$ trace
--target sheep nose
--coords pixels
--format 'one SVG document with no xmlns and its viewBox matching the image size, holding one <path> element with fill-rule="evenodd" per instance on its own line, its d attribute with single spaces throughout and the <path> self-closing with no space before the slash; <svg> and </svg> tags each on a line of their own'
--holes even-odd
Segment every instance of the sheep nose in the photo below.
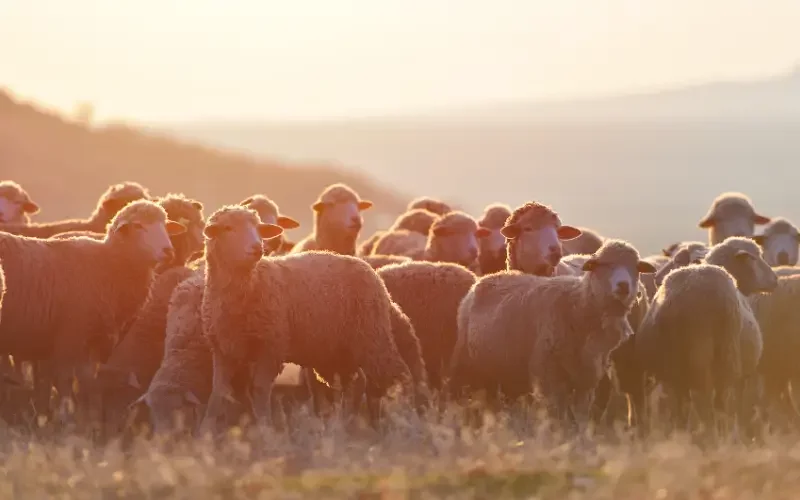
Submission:
<svg viewBox="0 0 800 500">
<path fill-rule="evenodd" d="M 630 294 L 630 286 L 628 282 L 623 281 L 616 284 L 615 294 L 621 298 L 627 298 Z"/>
<path fill-rule="evenodd" d="M 353 216 L 351 220 L 351 222 L 350 227 L 354 229 L 361 229 L 362 225 L 362 220 L 360 216 Z"/>
<path fill-rule="evenodd" d="M 782 251 L 778 253 L 777 258 L 778 265 L 784 266 L 789 264 L 789 260 L 788 253 L 784 251 Z"/>
<path fill-rule="evenodd" d="M 551 265 L 555 266 L 559 263 L 562 258 L 562 249 L 558 246 L 551 246 L 549 249 L 549 254 L 548 259 Z"/>
</svg>

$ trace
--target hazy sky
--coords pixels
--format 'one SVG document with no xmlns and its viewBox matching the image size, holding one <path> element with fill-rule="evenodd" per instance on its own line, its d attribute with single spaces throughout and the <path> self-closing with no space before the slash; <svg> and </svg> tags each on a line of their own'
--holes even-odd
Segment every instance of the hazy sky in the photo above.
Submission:
<svg viewBox="0 0 800 500">
<path fill-rule="evenodd" d="M 758 77 L 778 73 L 800 61 L 800 1 L 796 0 L 267 0 L 0 0 L 0 83 L 21 95 L 70 111 L 78 100 L 93 101 L 99 116 L 154 121 L 200 118 L 298 118 L 389 113 L 497 101 L 559 98 L 721 79 Z"/>
</svg>

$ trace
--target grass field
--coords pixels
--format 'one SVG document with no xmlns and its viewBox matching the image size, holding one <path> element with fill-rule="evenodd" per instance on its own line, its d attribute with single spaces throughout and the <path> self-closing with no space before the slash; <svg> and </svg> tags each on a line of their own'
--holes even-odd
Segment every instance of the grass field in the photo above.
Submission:
<svg viewBox="0 0 800 500">
<path fill-rule="evenodd" d="M 797 436 L 768 437 L 761 445 L 725 444 L 704 451 L 685 436 L 638 441 L 623 432 L 568 438 L 560 437 L 518 415 L 489 417 L 480 430 L 463 427 L 456 407 L 447 410 L 441 419 L 421 418 L 407 411 L 392 407 L 380 434 L 364 427 L 346 430 L 336 417 L 324 424 L 316 418 L 299 415 L 290 432 L 233 430 L 216 442 L 200 438 L 190 440 L 138 439 L 124 451 L 117 442 L 101 447 L 77 436 L 35 438 L 7 429 L 2 432 L 0 498 L 189 498 L 357 498 L 361 499 L 494 498 L 736 499 L 797 498 L 800 493 L 800 441 Z"/>
</svg>

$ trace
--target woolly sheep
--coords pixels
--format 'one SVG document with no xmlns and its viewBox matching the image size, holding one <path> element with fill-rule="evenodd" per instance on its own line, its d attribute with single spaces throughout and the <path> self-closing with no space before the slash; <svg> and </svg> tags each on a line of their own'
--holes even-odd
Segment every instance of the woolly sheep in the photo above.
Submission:
<svg viewBox="0 0 800 500">
<path fill-rule="evenodd" d="M 270 417 L 270 390 L 283 362 L 288 362 L 329 372 L 354 373 L 361 369 L 366 376 L 368 403 L 373 410 L 377 399 L 395 382 L 410 383 L 409 369 L 401 358 L 392 336 L 392 303 L 384 284 L 370 266 L 358 258 L 326 252 L 311 251 L 295 255 L 262 259 L 261 239 L 278 236 L 283 231 L 279 226 L 261 223 L 255 212 L 241 207 L 224 207 L 209 217 L 205 230 L 206 240 L 205 286 L 201 310 L 204 334 L 212 346 L 213 364 L 213 384 L 203 425 L 203 429 L 214 429 L 223 413 L 225 397 L 231 394 L 233 379 L 242 376 L 251 390 L 254 414 L 259 421 L 268 421 Z M 308 307 L 310 298 L 325 307 Z M 248 373 L 240 373 L 248 366 L 252 367 Z"/>
<path fill-rule="evenodd" d="M 763 259 L 760 249 L 751 239 L 742 237 L 731 237 L 711 248 L 705 258 L 705 264 L 695 264 L 671 271 L 664 280 L 653 301 L 649 312 L 635 341 L 635 347 L 640 363 L 676 392 L 679 413 L 676 417 L 685 418 L 684 404 L 692 391 L 698 391 L 699 412 L 707 426 L 712 424 L 714 416 L 710 398 L 714 393 L 720 399 L 728 388 L 736 388 L 740 406 L 744 404 L 744 386 L 754 375 L 763 350 L 763 340 L 759 325 L 746 296 L 773 290 L 777 285 L 777 277 Z"/>
<path fill-rule="evenodd" d="M 0 323 L 0 350 L 26 360 L 51 360 L 55 365 L 59 393 L 64 396 L 70 393 L 73 370 L 88 358 L 104 361 L 114 340 L 134 316 L 145 299 L 155 266 L 174 257 L 169 235 L 185 231 L 184 225 L 168 220 L 163 208 L 149 201 L 141 200 L 128 205 L 115 216 L 103 241 L 84 238 L 61 240 L 45 240 L 0 233 L 0 258 L 3 262 L 8 288 L 4 301 L 3 319 Z M 49 386 L 44 388 L 49 394 Z"/>
<path fill-rule="evenodd" d="M 453 358 L 456 363 L 467 362 L 480 387 L 489 390 L 488 397 L 492 399 L 498 386 L 506 396 L 513 399 L 529 391 L 532 384 L 537 385 L 548 404 L 560 417 L 571 406 L 580 426 L 587 422 L 595 388 L 604 374 L 610 352 L 632 332 L 626 317 L 637 296 L 639 272 L 654 272 L 652 265 L 641 260 L 633 247 L 620 240 L 606 240 L 600 250 L 584 264 L 584 276 L 542 277 L 509 270 L 478 279 L 459 308 L 459 343 L 463 340 L 466 354 Z M 465 367 L 452 366 L 455 371 Z"/>
<path fill-rule="evenodd" d="M 301 225 L 295 219 L 281 214 L 277 205 L 274 201 L 263 195 L 258 194 L 247 198 L 239 203 L 239 205 L 249 208 L 257 212 L 263 223 L 271 224 L 275 224 L 286 230 L 298 228 Z M 263 240 L 264 250 L 267 255 L 277 255 L 288 253 L 292 248 L 287 246 L 286 234 L 282 234 L 275 238 Z"/>
<path fill-rule="evenodd" d="M 750 198 L 739 192 L 726 192 L 718 196 L 713 202 L 708 212 L 699 222 L 698 227 L 709 230 L 709 245 L 715 245 L 732 236 L 753 237 L 755 225 L 762 225 L 770 223 L 770 218 L 757 213 Z"/>
<path fill-rule="evenodd" d="M 581 235 L 580 230 L 572 226 L 562 225 L 559 216 L 552 208 L 537 202 L 529 202 L 517 208 L 507 220 L 501 232 L 507 240 L 507 269 L 520 271 L 527 274 L 546 276 L 553 276 L 563 255 L 561 243 L 573 239 Z"/>
<path fill-rule="evenodd" d="M 459 304 L 477 278 L 473 273 L 459 265 L 448 263 L 410 262 L 402 264 L 389 265 L 378 270 L 378 274 L 382 279 L 392 299 L 410 319 L 420 343 L 427 372 L 428 381 L 432 389 L 441 390 L 443 373 L 448 368 L 457 337 L 457 313 Z"/>
<path fill-rule="evenodd" d="M 400 215 L 391 226 L 388 231 L 377 231 L 359 246 L 358 255 L 363 256 L 379 253 L 374 251 L 375 243 L 384 235 L 390 232 L 401 231 L 407 231 L 427 236 L 431 226 L 439 217 L 438 215 L 425 209 L 420 208 L 407 211 Z"/>
<path fill-rule="evenodd" d="M 506 240 L 501 231 L 506 221 L 512 214 L 510 207 L 504 204 L 496 203 L 487 206 L 478 222 L 480 228 L 477 234 L 479 241 L 479 263 L 480 273 L 484 275 L 501 271 L 506 269 Z"/>
<path fill-rule="evenodd" d="M 582 254 L 594 254 L 602 245 L 604 238 L 595 231 L 584 227 L 576 228 L 582 232 L 578 237 L 562 242 L 562 247 L 563 255 Z"/>
<path fill-rule="evenodd" d="M 314 225 L 313 232 L 294 246 L 289 253 L 296 253 L 313 250 L 325 250 L 344 255 L 355 255 L 357 238 L 363 224 L 361 212 L 372 207 L 373 202 L 360 199 L 357 193 L 349 187 L 340 183 L 329 186 L 323 191 L 318 200 L 312 206 L 314 213 Z"/>
<path fill-rule="evenodd" d="M 121 209 L 130 203 L 139 200 L 149 200 L 150 196 L 148 191 L 138 183 L 132 182 L 123 182 L 109 187 L 101 196 L 93 213 L 88 219 L 74 219 L 44 223 L 18 224 L 0 224 L 0 231 L 25 236 L 40 238 L 48 238 L 58 234 L 70 231 L 90 231 L 98 233 L 104 233 L 107 226 Z"/>
<path fill-rule="evenodd" d="M 764 228 L 761 235 L 757 235 L 753 238 L 762 248 L 766 262 L 772 266 L 795 266 L 798 262 L 798 247 L 800 240 L 800 235 L 797 228 L 788 220 L 782 217 L 773 218 Z"/>
<path fill-rule="evenodd" d="M 5 181 L 0 181 L 0 224 L 30 224 L 29 216 L 39 212 L 39 206 L 32 200 L 27 191 L 14 181 L 7 180 Z"/>
<path fill-rule="evenodd" d="M 416 209 L 424 209 L 434 213 L 442 217 L 453 210 L 450 205 L 440 200 L 429 197 L 418 197 L 410 202 L 407 208 L 407 212 Z"/>
</svg>

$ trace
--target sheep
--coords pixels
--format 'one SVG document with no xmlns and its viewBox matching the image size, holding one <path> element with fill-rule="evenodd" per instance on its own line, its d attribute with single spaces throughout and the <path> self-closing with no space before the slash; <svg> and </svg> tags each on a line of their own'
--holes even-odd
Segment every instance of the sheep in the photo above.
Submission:
<svg viewBox="0 0 800 500">
<path fill-rule="evenodd" d="M 33 201 L 27 191 L 14 181 L 7 180 L 5 181 L 0 181 L 0 224 L 21 224 L 26 225 L 30 223 L 29 216 L 37 213 L 40 211 L 38 204 Z"/>
<path fill-rule="evenodd" d="M 156 433 L 167 433 L 174 429 L 176 413 L 182 415 L 185 424 L 191 429 L 198 426 L 211 392 L 212 380 L 212 359 L 211 348 L 203 334 L 202 321 L 199 312 L 202 304 L 205 276 L 199 272 L 175 286 L 169 301 L 163 357 L 145 392 L 129 406 L 131 413 L 130 421 L 146 420 Z"/>
<path fill-rule="evenodd" d="M 457 337 L 457 313 L 459 304 L 476 280 L 475 274 L 461 266 L 450 263 L 408 262 L 408 263 L 389 265 L 378 270 L 378 274 L 383 281 L 392 299 L 410 319 L 420 343 L 430 388 L 437 390 L 441 389 L 444 370 L 449 366 L 452 353 Z"/>
<path fill-rule="evenodd" d="M 595 231 L 584 227 L 577 227 L 582 232 L 579 236 L 573 239 L 565 241 L 562 244 L 563 255 L 582 254 L 586 254 L 590 255 L 595 253 L 602 245 L 604 238 Z"/>
<path fill-rule="evenodd" d="M 763 340 L 759 325 L 746 297 L 761 292 L 769 292 L 777 286 L 777 277 L 763 259 L 760 249 L 751 239 L 740 237 L 731 237 L 709 249 L 703 263 L 672 270 L 666 277 L 653 300 L 649 311 L 634 341 L 639 364 L 675 391 L 675 420 L 682 427 L 686 422 L 686 403 L 692 392 L 697 393 L 693 400 L 707 428 L 713 430 L 714 416 L 713 397 L 722 402 L 728 389 L 736 389 L 741 417 L 746 404 L 744 391 L 754 375 L 763 350 Z M 643 394 L 633 398 L 641 409 Z"/>
<path fill-rule="evenodd" d="M 512 213 L 510 207 L 504 204 L 496 203 L 487 206 L 478 222 L 479 228 L 477 235 L 479 239 L 479 261 L 480 273 L 484 275 L 501 271 L 506 269 L 506 239 L 500 231 Z"/>
<path fill-rule="evenodd" d="M 368 402 L 374 422 L 377 417 L 376 399 L 396 382 L 410 383 L 411 375 L 392 338 L 392 302 L 384 284 L 368 264 L 358 258 L 329 252 L 311 251 L 279 257 L 263 258 L 261 239 L 278 236 L 283 231 L 279 226 L 261 223 L 256 213 L 243 207 L 230 206 L 222 208 L 209 217 L 205 230 L 206 242 L 205 286 L 201 308 L 203 331 L 212 347 L 213 383 L 203 426 L 207 430 L 215 428 L 224 409 L 224 398 L 230 395 L 234 378 L 243 380 L 252 395 L 252 410 L 259 422 L 270 421 L 270 390 L 283 362 L 291 362 L 327 373 L 349 374 L 362 370 L 366 377 Z M 308 301 L 311 297 L 325 307 L 308 307 Z"/>
<path fill-rule="evenodd" d="M 357 238 L 363 224 L 361 212 L 372 207 L 373 203 L 367 200 L 362 200 L 354 190 L 343 184 L 337 183 L 327 187 L 312 206 L 314 213 L 314 227 L 311 234 L 299 242 L 290 250 L 290 254 L 315 250 L 326 250 L 345 255 L 355 255 Z"/>
<path fill-rule="evenodd" d="M 440 217 L 436 214 L 424 209 L 414 209 L 400 215 L 387 231 L 378 231 L 359 246 L 359 255 L 377 255 L 400 254 L 419 247 L 428 235 L 431 227 Z M 384 240 L 380 249 L 376 248 L 377 242 L 383 238 Z"/>
<path fill-rule="evenodd" d="M 19 235 L 40 238 L 48 238 L 58 234 L 70 231 L 90 231 L 100 233 L 105 232 L 107 226 L 118 212 L 125 206 L 132 202 L 139 200 L 150 200 L 149 191 L 136 182 L 123 182 L 109 187 L 100 198 L 93 214 L 87 219 L 74 219 L 45 223 L 17 224 L 0 224 L 0 231 Z"/>
<path fill-rule="evenodd" d="M 763 229 L 762 234 L 752 237 L 762 248 L 764 253 L 764 257 L 768 264 L 774 267 L 779 266 L 795 266 L 798 262 L 798 245 L 800 241 L 800 234 L 797 228 L 788 220 L 782 217 L 778 217 L 772 219 Z"/>
<path fill-rule="evenodd" d="M 453 210 L 450 205 L 440 200 L 429 197 L 418 197 L 409 202 L 406 210 L 409 211 L 416 209 L 424 209 L 434 213 L 442 217 Z"/>
<path fill-rule="evenodd" d="M 751 199 L 742 193 L 734 192 L 727 192 L 719 195 L 713 202 L 707 214 L 699 221 L 698 226 L 703 229 L 707 229 L 709 233 L 709 245 L 715 245 L 722 242 L 728 237 L 737 236 L 752 237 L 754 233 L 754 226 L 768 224 L 771 219 L 756 212 Z"/>
<path fill-rule="evenodd" d="M 662 249 L 662 256 L 667 259 L 664 263 L 668 262 L 668 259 L 673 257 L 675 253 L 679 251 L 682 248 L 687 247 L 693 251 L 697 251 L 703 248 L 708 249 L 708 244 L 698 241 L 679 241 L 668 246 Z"/>
<path fill-rule="evenodd" d="M 491 400 L 497 387 L 509 398 L 514 399 L 528 392 L 533 384 L 538 387 L 552 411 L 561 417 L 570 406 L 581 428 L 587 422 L 595 388 L 604 375 L 610 352 L 632 332 L 627 317 L 637 296 L 639 273 L 650 273 L 655 271 L 652 265 L 639 259 L 638 251 L 625 242 L 610 239 L 585 263 L 583 276 L 542 277 L 515 271 L 506 271 L 479 278 L 462 302 L 458 315 L 459 339 L 465 339 L 466 356 L 454 357 L 455 365 L 450 369 L 470 372 L 478 388 L 486 389 Z M 456 366 L 465 362 L 468 366 Z"/>
<path fill-rule="evenodd" d="M 247 198 L 239 203 L 239 205 L 255 210 L 258 214 L 262 222 L 270 224 L 276 224 L 286 230 L 298 228 L 301 225 L 295 219 L 281 214 L 277 205 L 275 202 L 263 195 L 258 194 Z M 263 240 L 264 250 L 267 255 L 279 255 L 287 253 L 293 248 L 294 244 L 287 241 L 285 234 L 281 234 L 279 237 Z"/>
<path fill-rule="evenodd" d="M 558 214 L 549 207 L 537 202 L 529 202 L 514 210 L 500 231 L 507 240 L 507 269 L 520 271 L 527 274 L 546 276 L 553 276 L 563 254 L 561 245 L 563 241 L 568 241 L 581 235 L 580 229 L 566 225 L 562 225 Z"/>
<path fill-rule="evenodd" d="M 59 393 L 64 397 L 70 393 L 73 370 L 88 358 L 104 361 L 115 338 L 131 320 L 145 299 L 154 269 L 158 264 L 172 259 L 175 254 L 168 236 L 185 232 L 185 226 L 168 219 L 163 208 L 150 201 L 140 200 L 128 205 L 116 214 L 103 241 L 84 238 L 61 240 L 45 240 L 0 233 L 0 258 L 3 262 L 8 288 L 4 301 L 3 319 L 0 323 L 0 350 L 26 360 L 47 360 L 52 361 Z M 49 394 L 49 385 L 44 385 L 44 391 Z"/>
</svg>

